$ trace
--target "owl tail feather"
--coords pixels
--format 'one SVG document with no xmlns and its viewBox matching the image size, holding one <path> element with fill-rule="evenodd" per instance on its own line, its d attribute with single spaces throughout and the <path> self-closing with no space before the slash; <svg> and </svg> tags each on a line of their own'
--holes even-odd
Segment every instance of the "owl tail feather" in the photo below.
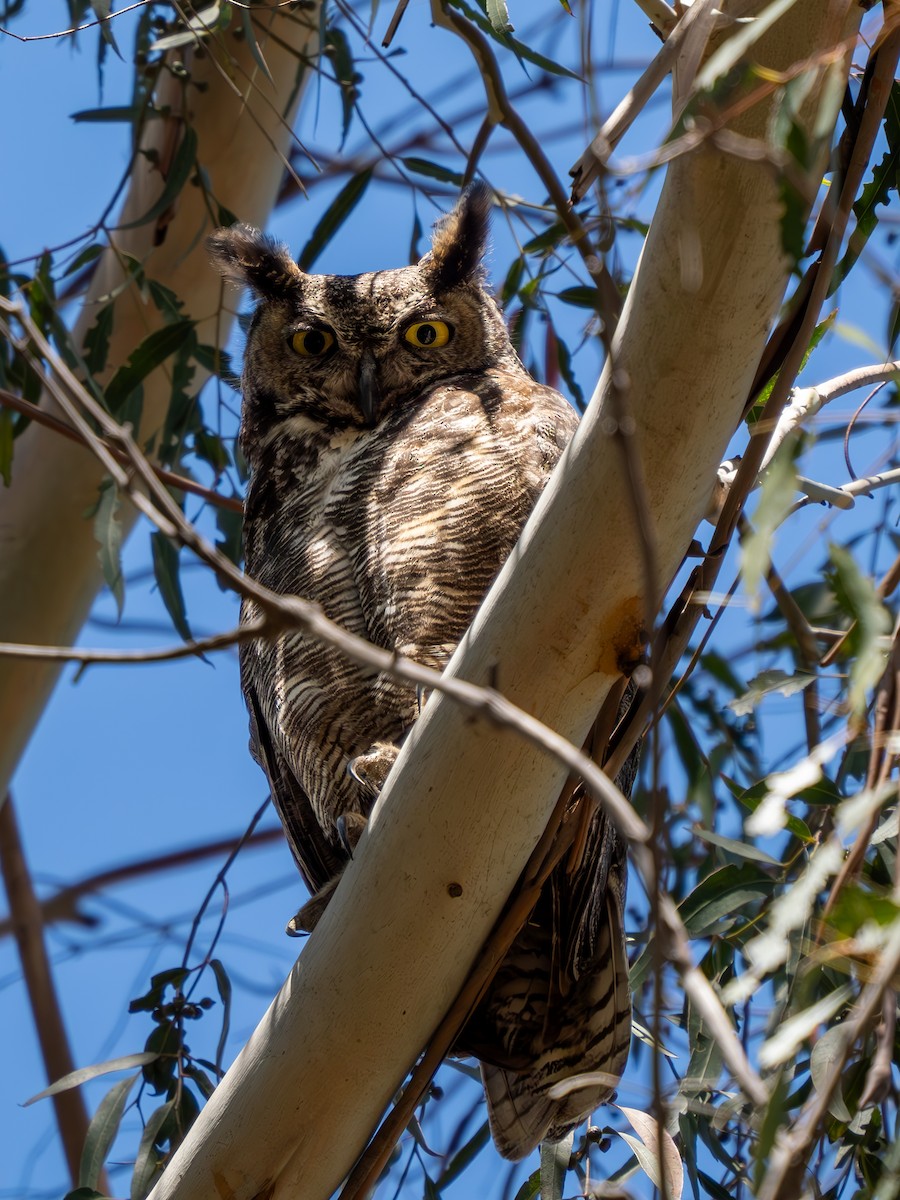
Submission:
<svg viewBox="0 0 900 1200">
<path fill-rule="evenodd" d="M 559 1141 L 611 1096 L 626 1063 L 631 1035 L 631 1004 L 620 900 L 611 887 L 607 894 L 607 920 L 597 947 L 599 968 L 581 978 L 566 998 L 565 1011 L 557 1025 L 553 1042 L 527 1070 L 515 1071 L 481 1062 L 491 1133 L 499 1152 L 508 1159 L 519 1160 L 534 1150 L 542 1140 Z M 550 1098 L 550 1090 L 565 1083 L 572 1088 L 559 1098 Z M 583 1076 L 585 1085 L 577 1086 Z"/>
</svg>

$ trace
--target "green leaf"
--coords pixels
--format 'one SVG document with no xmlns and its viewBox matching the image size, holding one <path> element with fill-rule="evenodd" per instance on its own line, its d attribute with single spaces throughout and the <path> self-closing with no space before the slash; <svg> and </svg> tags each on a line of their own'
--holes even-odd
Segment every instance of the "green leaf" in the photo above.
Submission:
<svg viewBox="0 0 900 1200">
<path fill-rule="evenodd" d="M 155 1060 L 157 1056 L 153 1053 L 139 1052 L 139 1053 L 127 1055 L 76 1070 L 60 1078 L 47 1088 L 22 1103 L 26 1107 L 40 1100 L 81 1085 L 86 1082 L 104 1074 L 146 1065 Z"/>
<path fill-rule="evenodd" d="M 269 83 L 274 85 L 274 81 L 258 42 L 251 6 L 241 5 L 240 16 L 245 40 L 257 65 Z M 288 98 L 283 107 L 284 112 L 290 111 L 294 99 L 293 95 Z M 298 70 L 295 85 L 295 91 L 299 86 L 299 82 L 303 74 L 302 64 Z M 326 9 L 323 5 L 322 10 L 323 20 Z M 220 222 L 224 224 L 232 224 L 233 222 Z"/>
<path fill-rule="evenodd" d="M 222 536 L 216 543 L 217 547 L 236 565 L 240 565 L 242 557 L 243 545 L 242 540 L 243 516 L 241 512 L 219 507 L 216 512 L 216 528 Z"/>
<path fill-rule="evenodd" d="M 14 442 L 14 417 L 11 410 L 4 408 L 0 408 L 0 476 L 5 487 L 9 487 L 11 483 Z"/>
<path fill-rule="evenodd" d="M 514 28 L 510 22 L 508 9 L 505 0 L 486 0 L 486 10 L 488 18 L 494 30 L 502 34 L 511 32 Z"/>
<path fill-rule="evenodd" d="M 182 137 L 169 168 L 164 187 L 157 201 L 138 219 L 119 226 L 118 230 L 127 230 L 144 225 L 155 219 L 172 205 L 179 195 L 196 166 L 198 138 L 195 130 L 186 124 Z"/>
<path fill-rule="evenodd" d="M 142 107 L 130 106 L 110 106 L 108 107 L 80 110 L 71 114 L 70 119 L 77 123 L 119 123 L 123 122 L 133 124 L 144 115 L 152 116 L 157 115 L 152 109 L 148 110 Z"/>
<path fill-rule="evenodd" d="M 298 264 L 302 270 L 308 271 L 323 250 L 362 198 L 373 174 L 373 168 L 369 167 L 360 172 L 351 179 L 338 194 L 328 209 L 319 221 L 298 259 Z"/>
<path fill-rule="evenodd" d="M 522 248 L 524 254 L 543 254 L 555 250 L 569 236 L 566 227 L 562 221 L 558 220 L 549 226 L 545 231 L 526 242 Z"/>
<path fill-rule="evenodd" d="M 557 294 L 557 298 L 564 303 L 578 307 L 586 308 L 595 311 L 600 311 L 602 300 L 599 289 L 587 286 L 576 286 L 564 289 Z"/>
<path fill-rule="evenodd" d="M 760 37 L 793 6 L 796 0 L 773 0 L 762 12 L 731 35 L 711 54 L 694 79 L 693 88 L 696 93 L 709 91 L 717 81 L 747 56 Z"/>
<path fill-rule="evenodd" d="M 342 115 L 342 130 L 340 148 L 343 149 L 350 126 L 356 103 L 359 94 L 357 84 L 362 81 L 362 76 L 356 71 L 353 57 L 348 38 L 342 29 L 333 25 L 326 32 L 324 53 L 328 55 L 341 91 Z"/>
<path fill-rule="evenodd" d="M 846 1056 L 842 1053 L 846 1042 L 846 1030 L 839 1024 L 826 1030 L 815 1042 L 810 1057 L 810 1072 L 814 1087 L 821 1092 L 827 1087 L 831 1090 L 831 1098 L 827 1109 L 836 1120 L 849 1124 L 854 1119 L 844 1100 L 841 1081 L 841 1073 Z M 840 1059 L 841 1066 L 837 1068 L 836 1087 L 831 1087 L 835 1077 L 836 1065 Z"/>
<path fill-rule="evenodd" d="M 514 53 L 518 59 L 529 62 L 550 74 L 577 80 L 583 83 L 582 77 L 575 72 L 540 54 L 508 33 L 498 32 L 484 14 L 472 7 L 464 0 L 449 0 L 453 7 L 464 13 L 470 20 L 500 44 Z"/>
<path fill-rule="evenodd" d="M 828 294 L 836 291 L 859 257 L 878 223 L 877 206 L 890 204 L 892 194 L 896 194 L 900 185 L 900 83 L 895 79 L 885 111 L 884 132 L 888 147 L 879 164 L 873 167 L 871 179 L 864 186 L 853 207 L 856 223 L 848 241 L 846 252 L 835 270 Z"/>
<path fill-rule="evenodd" d="M 84 361 L 90 372 L 95 375 L 100 374 L 105 368 L 107 363 L 110 339 L 114 323 L 114 305 L 110 303 L 101 307 L 98 311 L 94 322 L 87 331 L 84 338 Z"/>
<path fill-rule="evenodd" d="M 748 843 L 725 837 L 708 830 L 695 826 L 694 834 L 705 842 L 723 849 L 739 857 L 777 867 L 782 865 L 779 861 L 767 853 Z"/>
<path fill-rule="evenodd" d="M 541 1171 L 539 1167 L 526 1180 L 515 1195 L 514 1200 L 532 1200 L 539 1195 L 541 1184 Z"/>
<path fill-rule="evenodd" d="M 168 538 L 158 531 L 151 534 L 151 544 L 154 574 L 162 598 L 175 628 L 184 641 L 192 641 L 193 637 L 186 616 L 183 592 L 181 586 L 179 572 L 180 561 L 178 547 Z"/>
<path fill-rule="evenodd" d="M 804 690 L 817 679 L 815 675 L 803 672 L 788 673 L 778 668 L 773 668 L 761 672 L 747 683 L 746 692 L 728 702 L 728 707 L 738 716 L 748 715 L 756 709 L 764 697 L 777 693 L 785 697 L 789 697 Z"/>
<path fill-rule="evenodd" d="M 98 545 L 98 557 L 105 581 L 115 599 L 119 618 L 121 618 L 124 604 L 124 582 L 121 560 L 121 548 L 123 537 L 123 531 L 119 516 L 121 506 L 117 488 L 114 482 L 107 478 L 100 487 L 100 497 L 94 517 L 94 535 Z"/>
<path fill-rule="evenodd" d="M 152 52 L 163 52 L 189 44 L 196 44 L 198 40 L 209 36 L 224 23 L 226 27 L 230 19 L 230 11 L 227 4 L 223 7 L 222 0 L 215 1 L 186 21 L 183 29 L 157 39 L 148 49 Z"/>
<path fill-rule="evenodd" d="M 797 475 L 794 463 L 794 455 L 798 445 L 790 438 L 775 455 L 764 476 L 759 501 L 753 514 L 751 531 L 743 540 L 741 546 L 741 560 L 745 589 L 755 609 L 759 606 L 758 592 L 759 586 L 769 568 L 775 532 L 782 523 L 792 507 L 797 489 Z"/>
<path fill-rule="evenodd" d="M 469 1140 L 452 1158 L 437 1180 L 437 1188 L 441 1190 L 455 1180 L 476 1157 L 490 1140 L 490 1131 L 488 1121 L 484 1123 Z"/>
<path fill-rule="evenodd" d="M 405 168 L 414 173 L 422 176 L 453 184 L 458 187 L 463 187 L 464 176 L 460 173 L 425 159 L 417 157 L 405 157 L 400 160 Z"/>
<path fill-rule="evenodd" d="M 139 1075 L 135 1074 L 116 1083 L 103 1099 L 89 1125 L 82 1151 L 79 1173 L 79 1181 L 84 1187 L 92 1188 L 97 1184 L 109 1152 L 117 1134 L 130 1092 Z"/>
<path fill-rule="evenodd" d="M 854 713 L 861 714 L 865 711 L 867 691 L 877 683 L 884 669 L 887 650 L 886 637 L 891 627 L 890 614 L 878 596 L 872 581 L 859 570 L 851 553 L 835 543 L 829 543 L 829 554 L 834 570 L 828 573 L 837 597 L 843 608 L 853 617 L 855 624 L 847 639 L 851 655 L 848 701 Z"/>
<path fill-rule="evenodd" d="M 81 251 L 63 273 L 63 278 L 67 277 L 75 273 L 85 266 L 94 261 L 103 253 L 104 247 L 94 242 Z"/>
<path fill-rule="evenodd" d="M 105 390 L 106 405 L 111 413 L 117 414 L 139 385 L 151 372 L 173 354 L 177 352 L 194 333 L 194 321 L 183 319 L 176 323 L 165 325 L 149 334 L 129 357 L 128 362 L 117 370 Z"/>
<path fill-rule="evenodd" d="M 216 1052 L 215 1066 L 217 1073 L 222 1074 L 222 1064 L 230 1026 L 231 1004 L 232 991 L 230 979 L 224 966 L 220 960 L 212 959 L 209 964 L 214 974 L 223 1011 L 221 1030 Z"/>
<path fill-rule="evenodd" d="M 151 978 L 151 985 L 148 991 L 130 1002 L 128 1012 L 151 1011 L 159 1006 L 163 1001 L 165 989 L 170 986 L 176 990 L 180 989 L 186 979 L 191 973 L 189 968 L 179 966 L 156 973 Z"/>
<path fill-rule="evenodd" d="M 563 1193 L 566 1176 L 568 1172 L 575 1132 L 569 1132 L 560 1142 L 543 1141 L 540 1146 L 540 1190 L 541 1200 L 563 1200 Z"/>
<path fill-rule="evenodd" d="M 681 1200 L 684 1176 L 681 1158 L 674 1140 L 665 1128 L 661 1129 L 655 1118 L 639 1110 L 618 1106 L 637 1134 L 637 1138 L 617 1130 L 618 1136 L 628 1144 L 643 1170 L 657 1188 L 661 1190 L 661 1182 L 664 1176 L 666 1183 L 666 1194 L 673 1200 Z M 662 1151 L 662 1161 L 660 1162 L 660 1142 Z"/>
<path fill-rule="evenodd" d="M 118 57 L 123 58 L 115 40 L 111 21 L 107 19 L 110 15 L 111 5 L 111 0 L 91 0 L 91 7 L 100 23 L 100 30 L 103 41 L 112 47 Z"/>
<path fill-rule="evenodd" d="M 144 1200 L 154 1186 L 162 1171 L 164 1158 L 156 1149 L 155 1144 L 164 1125 L 174 1110 L 174 1101 L 170 1100 L 152 1113 L 146 1123 L 141 1137 L 133 1171 L 130 1194 L 131 1200 Z"/>
</svg>

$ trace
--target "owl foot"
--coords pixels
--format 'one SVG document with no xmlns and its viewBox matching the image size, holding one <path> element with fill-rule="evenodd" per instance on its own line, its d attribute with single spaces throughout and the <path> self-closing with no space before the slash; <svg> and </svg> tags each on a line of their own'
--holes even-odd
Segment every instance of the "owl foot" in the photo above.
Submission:
<svg viewBox="0 0 900 1200">
<path fill-rule="evenodd" d="M 399 752 L 399 747 L 391 742 L 376 742 L 364 753 L 353 758 L 348 765 L 349 773 L 374 800 L 380 794 L 392 766 Z"/>
<path fill-rule="evenodd" d="M 305 936 L 313 931 L 324 912 L 341 876 L 338 874 L 332 879 L 304 905 L 299 910 L 286 926 L 286 931 L 289 936 L 298 937 Z"/>
</svg>

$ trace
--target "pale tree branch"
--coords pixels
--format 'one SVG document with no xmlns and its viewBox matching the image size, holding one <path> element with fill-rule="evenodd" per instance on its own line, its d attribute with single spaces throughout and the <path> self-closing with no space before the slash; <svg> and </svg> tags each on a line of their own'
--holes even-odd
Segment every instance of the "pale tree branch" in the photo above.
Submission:
<svg viewBox="0 0 900 1200">
<path fill-rule="evenodd" d="M 145 122 L 118 227 L 97 263 L 82 312 L 71 334 L 74 347 L 81 348 L 104 299 L 114 295 L 115 315 L 103 383 L 165 318 L 144 297 L 125 267 L 130 258 L 141 262 L 148 278 L 161 280 L 178 295 L 202 342 L 222 345 L 234 314 L 221 310 L 222 285 L 207 265 L 202 233 L 217 221 L 211 197 L 249 223 L 263 224 L 278 194 L 292 116 L 311 70 L 299 77 L 301 63 L 315 50 L 319 25 L 317 13 L 279 5 L 253 6 L 257 47 L 225 30 L 205 41 L 203 59 L 186 48 L 191 85 L 166 70 L 160 74 L 153 102 L 169 115 Z M 102 583 L 91 526 L 81 515 L 95 503 L 106 468 L 55 432 L 32 423 L 17 439 L 11 487 L 0 489 L 0 513 L 4 550 L 0 560 L 0 627 L 6 640 L 29 644 L 69 645 L 75 638 Z M 0 664 L 0 793 L 5 789 L 56 680 L 58 666 L 5 659 Z M 185 186 L 166 214 L 144 221 L 163 192 L 165 177 L 188 126 L 196 133 L 198 161 L 206 187 Z M 171 398 L 170 368 L 164 364 L 143 381 L 143 419 L 139 437 L 145 443 L 162 428 Z M 264 51 L 272 82 L 263 79 L 253 54 Z M 122 525 L 127 533 L 137 516 L 132 506 L 123 506 Z M 193 383 L 199 387 L 204 373 L 197 369 Z M 277 146 L 277 152 L 259 152 L 267 144 Z M 40 407 L 57 415 L 50 401 Z"/>
</svg>

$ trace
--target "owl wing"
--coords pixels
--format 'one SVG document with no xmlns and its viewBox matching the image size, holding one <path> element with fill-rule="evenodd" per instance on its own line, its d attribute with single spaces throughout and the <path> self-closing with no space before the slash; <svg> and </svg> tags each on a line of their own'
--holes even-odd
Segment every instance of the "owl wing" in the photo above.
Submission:
<svg viewBox="0 0 900 1200">
<path fill-rule="evenodd" d="M 298 782 L 290 766 L 273 742 L 254 685 L 245 677 L 243 684 L 250 720 L 250 751 L 264 771 L 269 781 L 273 802 L 282 822 L 289 845 L 309 891 L 314 895 L 344 868 L 345 861 L 334 849 L 324 834 L 307 795 Z"/>
</svg>

